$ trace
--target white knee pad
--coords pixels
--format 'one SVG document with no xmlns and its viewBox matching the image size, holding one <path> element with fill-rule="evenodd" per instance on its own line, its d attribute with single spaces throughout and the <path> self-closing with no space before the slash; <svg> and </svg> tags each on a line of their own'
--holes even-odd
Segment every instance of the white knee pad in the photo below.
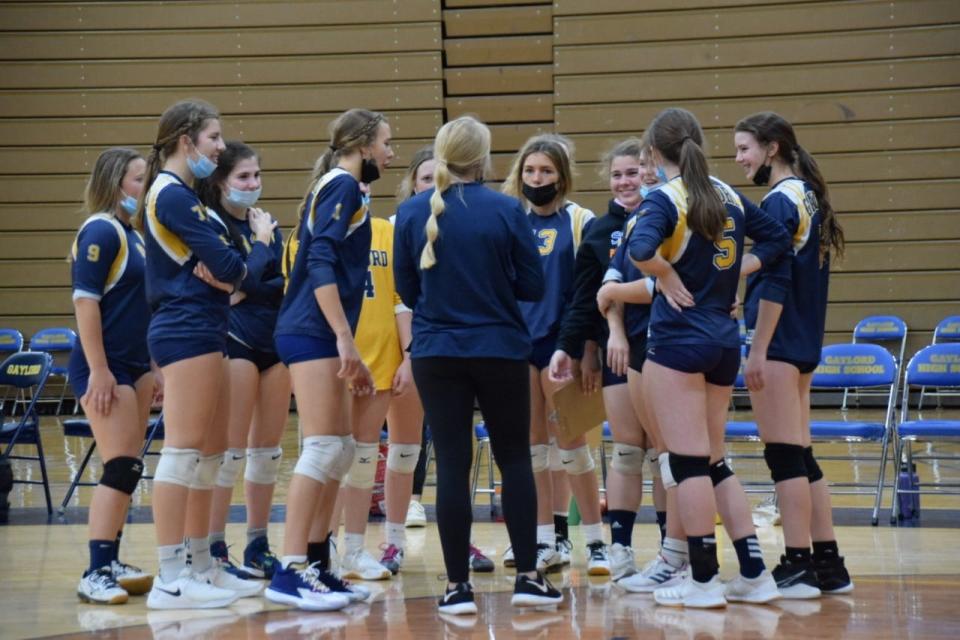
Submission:
<svg viewBox="0 0 960 640">
<path fill-rule="evenodd" d="M 549 467 L 550 471 L 564 471 L 564 467 L 561 460 L 560 450 L 555 439 L 551 439 L 549 445 Z"/>
<path fill-rule="evenodd" d="M 154 474 L 154 481 L 179 485 L 185 487 L 190 487 L 197 466 L 200 460 L 200 451 L 196 449 L 182 449 L 166 446 L 161 449 L 161 455 Z"/>
<path fill-rule="evenodd" d="M 379 442 L 370 443 L 356 442 L 351 465 L 348 472 L 343 479 L 343 484 L 360 489 L 371 489 L 374 485 L 379 452 Z"/>
<path fill-rule="evenodd" d="M 646 456 L 648 463 L 650 475 L 652 479 L 661 478 L 661 473 L 659 460 L 657 452 L 655 448 L 646 449 Z"/>
<path fill-rule="evenodd" d="M 247 481 L 258 484 L 270 485 L 276 483 L 280 464 L 282 460 L 282 448 L 278 447 L 254 448 L 247 450 L 247 462 L 244 477 Z"/>
<path fill-rule="evenodd" d="M 402 444 L 390 443 L 387 458 L 387 469 L 396 473 L 405 474 L 413 474 L 416 468 L 421 449 L 420 445 L 412 444 Z"/>
<path fill-rule="evenodd" d="M 341 443 L 343 448 L 339 463 L 335 470 L 337 474 L 333 479 L 340 481 L 347 475 L 353 462 L 356 448 L 356 441 L 352 435 L 340 436 Z M 374 458 L 374 464 L 376 464 L 376 458 Z"/>
<path fill-rule="evenodd" d="M 658 456 L 662 482 L 665 489 L 676 487 L 677 483 L 674 479 L 669 462 L 669 452 L 665 451 Z"/>
<path fill-rule="evenodd" d="M 549 450 L 550 446 L 546 444 L 536 444 L 530 446 L 531 452 L 531 461 L 534 474 L 535 473 L 546 471 L 550 468 L 549 459 Z"/>
<path fill-rule="evenodd" d="M 610 467 L 620 473 L 627 475 L 634 475 L 641 476 L 643 472 L 643 467 L 646 457 L 646 452 L 643 448 L 631 445 L 620 443 L 614 443 L 612 457 Z"/>
<path fill-rule="evenodd" d="M 224 454 L 222 461 L 219 468 L 216 480 L 216 486 L 224 488 L 232 488 L 235 484 L 246 456 L 246 450 L 241 448 L 229 448 Z"/>
<path fill-rule="evenodd" d="M 224 457 L 222 453 L 205 456 L 201 456 L 200 460 L 196 467 L 190 488 L 196 490 L 210 490 L 214 488 L 221 463 Z"/>
<path fill-rule="evenodd" d="M 303 475 L 323 483 L 329 480 L 339 481 L 342 477 L 342 473 L 338 473 L 342 465 L 341 458 L 344 454 L 344 445 L 340 436 L 328 435 L 324 436 L 312 436 L 304 438 L 302 451 L 294 470 L 295 474 Z M 349 456 L 352 462 L 352 449 Z"/>
<path fill-rule="evenodd" d="M 594 461 L 588 446 L 585 445 L 572 450 L 561 450 L 561 460 L 564 469 L 568 475 L 579 475 L 593 471 L 595 467 Z"/>
</svg>

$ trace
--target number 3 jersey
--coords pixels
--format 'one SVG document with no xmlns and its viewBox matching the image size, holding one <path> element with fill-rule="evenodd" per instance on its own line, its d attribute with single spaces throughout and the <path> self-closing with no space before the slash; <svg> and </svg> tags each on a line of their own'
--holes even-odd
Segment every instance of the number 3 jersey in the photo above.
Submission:
<svg viewBox="0 0 960 640">
<path fill-rule="evenodd" d="M 680 177 L 675 177 L 650 194 L 643 202 L 638 220 L 630 236 L 628 247 L 630 257 L 639 263 L 650 259 L 657 253 L 671 263 L 686 288 L 694 298 L 694 305 L 680 312 L 673 309 L 662 294 L 653 300 L 647 343 L 651 348 L 659 344 L 702 344 L 736 348 L 740 343 L 738 322 L 729 315 L 737 292 L 745 234 L 756 240 L 753 252 L 764 264 L 780 255 L 788 247 L 789 237 L 785 229 L 754 206 L 749 207 L 750 215 L 744 215 L 745 202 L 734 189 L 715 178 L 711 178 L 715 190 L 725 205 L 727 216 L 721 237 L 713 241 L 691 230 L 688 225 L 688 192 Z"/>
</svg>

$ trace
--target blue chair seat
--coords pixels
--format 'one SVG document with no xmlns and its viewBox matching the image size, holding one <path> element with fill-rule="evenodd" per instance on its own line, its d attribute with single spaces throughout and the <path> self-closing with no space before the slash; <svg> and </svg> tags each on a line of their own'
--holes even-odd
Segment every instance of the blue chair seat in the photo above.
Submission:
<svg viewBox="0 0 960 640">
<path fill-rule="evenodd" d="M 909 421 L 901 423 L 898 427 L 899 437 L 904 438 L 916 437 L 925 438 L 943 438 L 960 437 L 960 421 L 956 420 L 924 420 L 920 421 Z"/>
<path fill-rule="evenodd" d="M 10 438 L 20 425 L 20 421 L 6 421 L 0 427 L 0 442 L 8 442 Z M 20 437 L 33 441 L 33 437 L 36 433 L 37 421 L 36 417 L 32 416 L 27 419 Z"/>
<path fill-rule="evenodd" d="M 815 439 L 833 439 L 856 438 L 864 440 L 881 440 L 884 434 L 884 423 L 868 422 L 826 421 L 811 421 L 811 436 Z"/>
<path fill-rule="evenodd" d="M 726 436 L 732 438 L 758 438 L 759 434 L 757 426 L 755 422 L 729 421 L 726 426 Z"/>
<path fill-rule="evenodd" d="M 485 427 L 484 423 L 482 422 L 475 425 L 475 435 L 477 439 L 485 439 L 489 438 L 489 434 Z"/>
<path fill-rule="evenodd" d="M 602 427 L 602 437 L 605 439 L 612 439 L 612 432 L 609 423 L 605 420 Z"/>
<path fill-rule="evenodd" d="M 82 437 L 87 438 L 93 437 L 93 435 L 89 420 L 85 419 L 70 419 L 63 422 L 64 436 Z"/>
</svg>

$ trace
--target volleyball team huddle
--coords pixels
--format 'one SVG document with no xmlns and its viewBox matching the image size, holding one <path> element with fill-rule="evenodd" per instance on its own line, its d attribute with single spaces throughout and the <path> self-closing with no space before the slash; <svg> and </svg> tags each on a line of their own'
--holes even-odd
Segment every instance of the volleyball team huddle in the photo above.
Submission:
<svg viewBox="0 0 960 640">
<path fill-rule="evenodd" d="M 403 569 L 406 525 L 425 419 L 437 459 L 436 515 L 448 583 L 438 609 L 450 615 L 478 612 L 468 572 L 494 568 L 471 543 L 472 502 L 469 487 L 475 406 L 479 406 L 502 481 L 502 507 L 510 544 L 502 559 L 515 570 L 514 606 L 560 604 L 564 595 L 545 576 L 572 563 L 566 511 L 572 493 L 579 508 L 588 575 L 607 576 L 626 591 L 648 593 L 662 606 L 711 607 L 852 591 L 833 529 L 829 491 L 809 442 L 809 391 L 822 346 L 831 254 L 842 254 L 843 238 L 816 162 L 797 142 L 791 123 L 768 111 L 744 118 L 735 127 L 736 160 L 753 183 L 770 186 L 759 207 L 710 174 L 701 126 L 688 110 L 667 108 L 637 137 L 618 142 L 602 159 L 612 196 L 607 213 L 600 217 L 573 203 L 573 143 L 559 134 L 536 135 L 517 153 L 500 191 L 489 188 L 491 131 L 474 117 L 462 116 L 442 126 L 432 147 L 417 151 L 398 192 L 399 206 L 391 220 L 371 217 L 369 193 L 394 157 L 389 123 L 381 113 L 353 108 L 337 117 L 285 243 L 271 215 L 257 207 L 261 189 L 259 155 L 242 142 L 223 142 L 219 112 L 203 100 L 185 100 L 165 110 L 147 159 L 130 149 L 112 148 L 100 154 L 86 188 L 86 213 L 70 255 L 79 340 L 70 360 L 70 378 L 95 434 L 105 468 L 89 509 L 90 563 L 77 592 L 87 602 L 116 604 L 146 592 L 148 609 L 217 608 L 254 595 L 310 611 L 336 610 L 370 597 L 369 589 L 345 579 L 383 580 Z M 743 370 L 781 508 L 785 548 L 775 569 L 766 569 L 744 490 L 725 461 L 723 428 L 741 358 L 737 288 L 747 278 L 743 309 L 750 345 Z M 151 492 L 160 566 L 155 578 L 118 557 L 125 514 L 144 467 L 139 455 L 151 404 L 162 400 L 165 437 Z M 594 459 L 584 437 L 558 441 L 553 393 L 569 383 L 585 394 L 601 393 L 614 442 L 607 483 L 609 542 L 605 542 Z M 266 534 L 292 390 L 303 440 L 288 491 L 282 551 L 274 555 Z M 385 539 L 379 561 L 364 548 L 364 535 L 385 418 L 390 432 L 385 481 Z M 633 556 L 632 531 L 640 505 L 644 470 L 652 477 L 661 551 L 642 568 Z M 248 534 L 241 567 L 231 562 L 224 533 L 234 485 L 243 471 Z M 721 583 L 714 532 L 717 512 L 733 543 L 741 569 L 734 579 Z"/>
</svg>

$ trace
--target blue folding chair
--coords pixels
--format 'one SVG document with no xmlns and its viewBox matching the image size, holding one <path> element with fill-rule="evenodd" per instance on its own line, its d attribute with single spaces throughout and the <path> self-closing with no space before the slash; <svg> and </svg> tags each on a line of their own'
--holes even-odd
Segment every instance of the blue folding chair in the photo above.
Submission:
<svg viewBox="0 0 960 640">
<path fill-rule="evenodd" d="M 0 357 L 6 357 L 13 353 L 21 352 L 25 340 L 19 330 L 12 329 L 0 328 Z M 0 398 L 0 412 L 7 399 L 7 392 Z M 14 402 L 20 399 L 15 397 Z"/>
<path fill-rule="evenodd" d="M 953 342 L 960 342 L 960 316 L 950 316 L 945 318 L 935 327 L 933 335 L 932 344 L 939 344 Z M 924 401 L 926 395 L 933 395 L 937 400 L 937 408 L 941 407 L 942 398 L 946 396 L 960 396 L 960 392 L 948 389 L 937 389 L 933 391 L 928 391 L 925 387 L 921 387 L 917 410 L 922 410 Z"/>
<path fill-rule="evenodd" d="M 495 513 L 496 507 L 495 501 L 496 487 L 501 484 L 494 476 L 495 464 L 488 432 L 484 423 L 480 422 L 474 427 L 476 442 L 476 447 L 472 477 L 472 500 L 475 501 L 477 493 L 488 494 L 490 504 L 491 514 Z M 488 478 L 488 486 L 484 488 L 479 487 L 479 475 L 484 451 L 488 452 L 486 463 Z"/>
<path fill-rule="evenodd" d="M 903 364 L 907 340 L 908 328 L 905 322 L 899 317 L 882 315 L 867 317 L 858 322 L 853 331 L 853 344 L 871 343 L 889 347 L 896 359 L 898 366 Z M 860 396 L 875 396 L 879 394 L 867 390 L 862 392 L 858 389 L 846 388 L 843 394 L 842 409 L 846 410 L 849 395 L 854 395 L 859 406 Z"/>
<path fill-rule="evenodd" d="M 33 335 L 30 341 L 30 350 L 46 352 L 53 356 L 54 362 L 51 374 L 63 378 L 63 383 L 57 403 L 56 415 L 60 414 L 66 391 L 69 385 L 68 361 L 77 339 L 76 333 L 72 329 L 65 327 L 43 329 Z M 76 399 L 75 404 L 75 413 L 80 400 Z"/>
<path fill-rule="evenodd" d="M 885 393 L 887 401 L 883 419 L 858 421 L 838 420 L 814 420 L 810 425 L 812 441 L 831 441 L 880 443 L 879 472 L 875 483 L 855 482 L 836 482 L 830 484 L 831 491 L 838 494 L 863 494 L 867 488 L 872 488 L 875 496 L 872 524 L 877 525 L 885 479 L 890 440 L 892 436 L 899 377 L 899 369 L 892 354 L 879 345 L 862 343 L 824 346 L 819 366 L 813 374 L 812 389 L 839 391 L 850 386 Z M 759 432 L 755 422 L 732 421 L 727 424 L 725 437 L 729 440 L 754 441 L 759 440 Z M 817 456 L 822 460 L 866 460 L 870 458 L 852 455 L 848 456 Z M 758 483 L 743 483 L 749 487 Z M 834 489 L 858 489 L 853 491 Z"/>
<path fill-rule="evenodd" d="M 931 345 L 922 349 L 910 359 L 905 376 L 900 421 L 896 428 L 895 460 L 905 460 L 907 469 L 912 469 L 916 460 L 941 460 L 960 461 L 960 455 L 926 453 L 922 455 L 913 455 L 912 442 L 917 440 L 932 441 L 960 441 L 960 419 L 924 419 L 920 416 L 910 420 L 908 399 L 910 387 L 925 386 L 947 388 L 960 391 L 960 342 Z M 960 483 L 950 483 L 930 482 L 919 485 L 914 489 L 901 488 L 897 482 L 894 487 L 891 511 L 891 523 L 896 523 L 900 514 L 899 494 L 938 493 L 948 495 L 960 495 Z M 924 484 L 932 489 L 924 491 Z"/>
<path fill-rule="evenodd" d="M 20 417 L 8 420 L 6 407 L 0 413 L 0 442 L 7 445 L 0 458 L 7 460 L 21 460 L 38 461 L 40 468 L 42 481 L 13 479 L 14 483 L 43 485 L 48 513 L 52 515 L 52 503 L 39 426 L 39 416 L 36 410 L 37 401 L 51 372 L 53 361 L 51 354 L 36 352 L 20 352 L 9 356 L 0 366 L 0 386 L 12 388 L 28 399 L 25 410 Z M 37 456 L 13 455 L 14 446 L 32 445 L 36 448 Z"/>
</svg>

